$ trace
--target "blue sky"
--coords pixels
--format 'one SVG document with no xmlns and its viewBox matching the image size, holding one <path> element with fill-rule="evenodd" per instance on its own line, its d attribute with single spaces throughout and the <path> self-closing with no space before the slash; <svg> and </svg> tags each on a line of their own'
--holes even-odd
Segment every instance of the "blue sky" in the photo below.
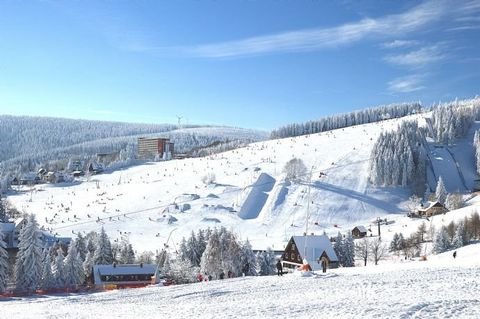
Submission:
<svg viewBox="0 0 480 319">
<path fill-rule="evenodd" d="M 433 1 L 235 0 L 189 0 L 167 1 L 142 0 L 134 1 L 120 0 L 116 1 L 0 1 L 0 114 L 58 116 L 63 117 L 153 123 L 176 123 L 178 114 L 184 123 L 221 124 L 252 128 L 269 129 L 295 121 L 311 120 L 324 116 L 388 103 L 420 100 L 425 104 L 479 95 L 480 67 L 480 0 Z"/>
</svg>

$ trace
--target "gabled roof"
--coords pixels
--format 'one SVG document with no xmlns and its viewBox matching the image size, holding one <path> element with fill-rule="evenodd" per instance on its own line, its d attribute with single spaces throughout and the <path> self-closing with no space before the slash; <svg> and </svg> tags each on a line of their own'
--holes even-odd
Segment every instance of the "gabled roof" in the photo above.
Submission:
<svg viewBox="0 0 480 319">
<path fill-rule="evenodd" d="M 302 259 L 306 259 L 310 266 L 315 270 L 320 267 L 317 261 L 324 251 L 332 262 L 337 262 L 338 258 L 334 250 L 328 237 L 324 235 L 319 236 L 311 235 L 309 236 L 293 236 L 292 238 L 297 246 L 298 252 L 302 257 Z"/>
<path fill-rule="evenodd" d="M 367 231 L 366 227 L 362 226 L 357 226 L 353 229 L 357 228 L 360 232 L 364 233 L 367 233 Z"/>
<path fill-rule="evenodd" d="M 420 208 L 419 211 L 426 211 L 431 208 L 434 207 L 445 207 L 444 205 L 437 201 L 433 201 L 435 202 L 428 202 L 428 206 L 426 207 Z"/>
</svg>

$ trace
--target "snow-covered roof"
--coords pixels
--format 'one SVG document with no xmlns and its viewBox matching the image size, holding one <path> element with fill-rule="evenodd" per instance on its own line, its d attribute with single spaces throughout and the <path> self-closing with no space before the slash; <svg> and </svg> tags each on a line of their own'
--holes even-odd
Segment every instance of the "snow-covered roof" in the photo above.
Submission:
<svg viewBox="0 0 480 319">
<path fill-rule="evenodd" d="M 433 207 L 443 207 L 445 206 L 441 204 L 441 203 L 437 201 L 432 201 L 434 202 L 428 202 L 428 206 L 426 207 L 420 208 L 419 211 L 425 211 Z"/>
<path fill-rule="evenodd" d="M 0 232 L 10 232 L 14 231 L 15 227 L 15 224 L 13 223 L 0 223 Z"/>
<path fill-rule="evenodd" d="M 360 232 L 364 233 L 368 232 L 367 231 L 366 227 L 362 226 L 358 226 L 354 227 L 357 228 Z"/>
<path fill-rule="evenodd" d="M 94 265 L 93 267 L 95 282 L 100 282 L 100 276 L 105 275 L 135 275 L 150 274 L 154 274 L 156 269 L 156 264 L 143 264 L 141 267 L 140 264 L 118 264 L 114 267 L 113 265 Z"/>
<path fill-rule="evenodd" d="M 319 236 L 311 235 L 309 236 L 294 236 L 292 237 L 297 247 L 299 253 L 304 260 L 305 258 L 313 270 L 316 270 L 320 268 L 320 265 L 317 261 L 324 251 L 332 262 L 337 262 L 338 258 L 328 237 L 324 235 Z"/>
</svg>

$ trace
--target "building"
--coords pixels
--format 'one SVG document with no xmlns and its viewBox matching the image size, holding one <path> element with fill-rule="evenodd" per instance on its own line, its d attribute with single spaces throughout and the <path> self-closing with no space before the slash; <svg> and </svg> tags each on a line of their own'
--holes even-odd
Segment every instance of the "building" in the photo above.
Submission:
<svg viewBox="0 0 480 319">
<path fill-rule="evenodd" d="M 145 286 L 151 284 L 152 278 L 155 274 L 157 266 L 154 264 L 145 264 L 142 263 L 138 264 L 124 264 L 102 265 L 93 265 L 93 275 L 94 283 L 96 288 L 115 288 L 138 287 Z"/>
<path fill-rule="evenodd" d="M 282 263 L 285 268 L 295 268 L 300 266 L 304 263 L 304 259 L 308 263 L 313 270 L 318 270 L 322 268 L 319 261 L 322 257 L 326 257 L 329 263 L 329 268 L 334 268 L 338 267 L 338 258 L 328 237 L 324 235 L 318 236 L 312 234 L 308 236 L 292 236 L 286 247 L 282 256 Z"/>
<path fill-rule="evenodd" d="M 167 159 L 171 159 L 174 153 L 174 143 L 170 142 L 170 140 L 166 138 L 150 138 L 142 137 L 138 139 L 138 158 L 146 160 Z"/>
<path fill-rule="evenodd" d="M 355 238 L 362 238 L 366 236 L 367 234 L 367 229 L 363 226 L 356 226 L 352 231 L 352 236 Z"/>
<path fill-rule="evenodd" d="M 417 212 L 419 216 L 427 217 L 431 217 L 432 216 L 446 213 L 448 210 L 444 205 L 437 201 L 433 202 L 429 202 L 429 204 L 427 207 L 423 207 L 417 210 L 419 211 Z"/>
</svg>

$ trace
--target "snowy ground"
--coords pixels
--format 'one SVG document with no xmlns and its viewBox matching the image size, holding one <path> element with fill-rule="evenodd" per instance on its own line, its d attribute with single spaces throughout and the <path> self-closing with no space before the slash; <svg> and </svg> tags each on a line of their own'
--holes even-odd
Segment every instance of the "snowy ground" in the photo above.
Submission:
<svg viewBox="0 0 480 319">
<path fill-rule="evenodd" d="M 302 277 L 292 274 L 281 277 L 250 277 L 166 287 L 152 287 L 83 295 L 57 296 L 12 299 L 0 302 L 2 318 L 199 318 L 422 318 L 480 318 L 480 312 L 480 244 L 459 248 L 457 259 L 453 259 L 450 252 L 441 255 L 430 257 L 428 261 L 386 261 L 377 266 L 358 267 L 346 269 L 329 270 L 325 276 Z"/>
</svg>

